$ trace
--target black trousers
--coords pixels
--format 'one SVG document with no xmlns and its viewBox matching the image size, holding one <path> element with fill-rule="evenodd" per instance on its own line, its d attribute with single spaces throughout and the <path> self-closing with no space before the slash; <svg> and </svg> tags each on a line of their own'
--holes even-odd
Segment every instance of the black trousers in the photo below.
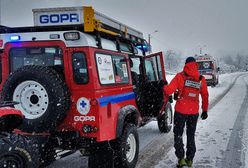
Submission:
<svg viewBox="0 0 248 168">
<path fill-rule="evenodd" d="M 195 138 L 195 134 L 197 122 L 199 114 L 191 115 L 182 114 L 178 112 L 175 112 L 174 117 L 174 130 L 173 128 L 174 136 L 174 141 L 175 153 L 178 159 L 182 159 L 185 157 L 185 153 L 183 141 L 183 135 L 185 124 L 186 126 L 187 143 L 187 147 L 186 158 L 192 160 L 193 160 L 196 151 Z"/>
</svg>

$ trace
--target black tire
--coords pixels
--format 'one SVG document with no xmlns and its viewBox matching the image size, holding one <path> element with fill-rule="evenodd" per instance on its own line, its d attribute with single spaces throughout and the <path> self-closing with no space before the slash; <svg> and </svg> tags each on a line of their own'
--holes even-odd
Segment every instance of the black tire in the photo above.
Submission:
<svg viewBox="0 0 248 168">
<path fill-rule="evenodd" d="M 56 161 L 56 150 L 52 147 L 50 148 L 48 148 L 42 149 L 42 151 L 40 155 L 41 155 L 40 159 L 41 165 L 41 167 L 45 167 L 51 164 L 55 161 Z"/>
<path fill-rule="evenodd" d="M 28 132 L 40 132 L 53 131 L 56 127 L 65 117 L 70 107 L 70 95 L 67 87 L 64 81 L 57 72 L 53 69 L 49 67 L 44 66 L 28 65 L 20 68 L 11 74 L 8 79 L 5 83 L 3 87 L 1 98 L 6 101 L 10 101 L 17 100 L 22 103 L 15 105 L 15 108 L 23 110 L 21 110 L 25 116 L 23 123 L 19 129 Z M 26 89 L 28 95 L 30 91 L 34 95 L 28 96 L 22 99 L 18 97 L 23 97 L 22 94 Z M 20 96 L 17 94 L 16 99 L 14 96 L 15 91 L 20 93 Z M 41 115 L 33 119 L 32 116 L 36 115 L 35 113 Z M 31 89 L 38 86 L 38 88 L 33 92 Z M 38 108 L 38 111 L 32 111 L 32 108 Z M 31 82 L 32 85 L 29 85 L 28 82 Z M 23 90 L 19 89 L 23 87 Z M 33 88 L 27 88 L 31 86 Z M 25 110 L 28 109 L 28 111 Z M 28 116 L 32 117 L 30 118 Z"/>
<path fill-rule="evenodd" d="M 172 112 L 172 108 L 170 103 L 166 103 L 168 104 L 166 105 L 164 111 L 165 109 L 165 113 L 157 117 L 157 121 L 159 130 L 161 133 L 166 133 L 170 132 L 170 131 L 172 127 L 173 116 Z M 167 118 L 170 117 L 169 120 L 169 122 Z"/>
<path fill-rule="evenodd" d="M 134 124 L 128 123 L 124 127 L 122 135 L 114 141 L 113 145 L 114 153 L 114 167 L 123 168 L 135 168 L 136 164 L 138 160 L 139 148 L 139 138 L 137 130 L 137 128 Z M 128 144 L 128 137 L 131 141 L 135 142 L 133 143 L 134 147 L 130 147 L 130 144 Z M 128 159 L 128 152 L 129 152 L 133 153 L 133 157 L 131 153 Z M 134 150 L 135 151 L 131 152 L 133 148 Z"/>
<path fill-rule="evenodd" d="M 217 78 L 216 83 L 217 86 L 219 83 L 219 78 Z"/>
<path fill-rule="evenodd" d="M 12 167 L 19 168 L 38 168 L 40 163 L 39 160 L 39 151 L 36 143 L 32 138 L 23 136 L 21 135 L 13 134 L 9 134 L 8 137 L 1 137 L 0 142 L 0 167 L 3 168 L 14 168 Z"/>
<path fill-rule="evenodd" d="M 55 146 L 57 145 L 52 144 L 52 142 L 49 137 L 39 136 L 38 135 L 37 140 L 39 144 L 40 158 L 40 167 L 42 168 L 47 166 L 54 162 L 56 159 L 57 154 L 56 151 Z"/>
</svg>

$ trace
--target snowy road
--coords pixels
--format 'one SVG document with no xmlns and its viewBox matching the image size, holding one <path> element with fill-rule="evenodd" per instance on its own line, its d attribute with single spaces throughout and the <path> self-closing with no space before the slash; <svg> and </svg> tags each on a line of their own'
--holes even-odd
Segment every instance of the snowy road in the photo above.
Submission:
<svg viewBox="0 0 248 168">
<path fill-rule="evenodd" d="M 209 118 L 205 121 L 199 121 L 197 131 L 197 135 L 196 139 L 197 143 L 197 151 L 195 159 L 195 167 L 203 168 L 206 167 L 229 167 L 231 162 L 235 168 L 245 164 L 245 153 L 247 152 L 246 147 L 248 147 L 248 132 L 243 131 L 248 129 L 248 124 L 246 126 L 242 123 L 248 123 L 248 117 L 246 115 L 248 103 L 247 87 L 248 83 L 248 75 L 235 74 L 221 75 L 221 82 L 216 88 L 209 88 L 210 96 L 210 105 Z M 167 168 L 175 167 L 176 159 L 174 155 L 173 142 L 173 135 L 171 131 L 169 134 L 160 134 L 158 130 L 156 120 L 139 129 L 140 143 L 140 157 L 137 166 L 139 168 L 147 168 L 151 167 L 164 168 L 169 167 Z M 76 153 L 72 155 L 54 162 L 49 168 L 58 168 L 56 167 L 65 168 L 69 167 L 80 168 L 87 168 L 87 158 L 81 157 L 79 153 Z M 224 161 L 229 162 L 226 165 Z"/>
</svg>

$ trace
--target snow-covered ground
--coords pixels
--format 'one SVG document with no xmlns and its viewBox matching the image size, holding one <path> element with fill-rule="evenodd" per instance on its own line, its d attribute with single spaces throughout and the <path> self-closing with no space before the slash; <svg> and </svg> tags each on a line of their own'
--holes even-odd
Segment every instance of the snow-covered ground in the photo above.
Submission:
<svg viewBox="0 0 248 168">
<path fill-rule="evenodd" d="M 248 84 L 248 78 L 241 77 L 237 78 L 242 73 L 235 73 L 231 74 L 220 75 L 220 84 L 214 88 L 209 87 L 210 104 L 209 118 L 205 121 L 199 120 L 196 133 L 197 151 L 195 159 L 195 167 L 205 168 L 206 167 L 229 167 L 222 162 L 225 160 L 229 161 L 232 155 L 235 143 L 241 143 L 236 149 L 239 150 L 235 153 L 237 161 L 232 160 L 231 162 L 235 162 L 232 167 L 233 168 L 238 164 L 243 166 L 245 162 L 245 156 L 248 156 L 248 150 L 245 148 L 248 147 L 248 130 L 248 124 L 244 126 L 238 122 L 241 117 L 242 123 L 244 122 L 248 123 L 248 116 L 239 114 L 246 114 L 238 111 L 247 109 L 244 100 L 246 97 L 247 87 L 244 81 L 245 79 Z M 165 168 L 175 167 L 177 160 L 174 154 L 173 143 L 173 136 L 172 131 L 167 134 L 161 134 L 158 130 L 156 121 L 153 121 L 139 129 L 140 143 L 140 158 L 137 167 L 148 168 L 148 167 Z M 80 156 L 79 152 L 70 156 L 60 159 L 52 164 L 49 168 L 61 167 L 62 168 L 72 167 L 77 168 L 87 168 L 87 158 Z M 236 137 L 229 141 L 230 137 L 242 136 L 240 140 L 236 142 Z M 233 126 L 236 125 L 241 131 L 234 131 Z M 173 77 L 173 75 L 167 75 L 167 80 L 170 81 Z M 239 156 L 244 159 L 240 164 Z M 227 91 L 229 92 L 223 97 L 223 93 Z M 237 82 L 231 87 L 235 81 Z M 238 119 L 236 119 L 238 115 Z"/>
</svg>

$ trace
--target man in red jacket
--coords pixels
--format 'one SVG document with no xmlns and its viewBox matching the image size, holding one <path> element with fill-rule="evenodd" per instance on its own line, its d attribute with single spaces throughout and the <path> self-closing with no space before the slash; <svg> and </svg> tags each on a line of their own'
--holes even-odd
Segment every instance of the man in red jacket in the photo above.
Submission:
<svg viewBox="0 0 248 168">
<path fill-rule="evenodd" d="M 199 74 L 197 64 L 193 57 L 187 57 L 183 71 L 177 74 L 172 80 L 169 85 L 164 85 L 164 91 L 166 95 L 170 95 L 176 92 L 177 94 L 177 101 L 175 106 L 174 123 L 174 130 L 173 128 L 174 136 L 174 141 L 175 153 L 178 159 L 178 167 L 189 166 L 187 167 L 192 167 L 193 159 L 195 155 L 196 150 L 195 141 L 195 132 L 198 118 L 199 114 L 199 94 L 202 98 L 202 112 L 201 117 L 204 121 L 208 116 L 208 91 L 206 81 L 204 77 Z M 184 131 L 185 124 L 186 126 L 187 142 L 187 146 L 186 159 L 185 159 L 185 154 L 183 140 L 182 136 Z"/>
</svg>

